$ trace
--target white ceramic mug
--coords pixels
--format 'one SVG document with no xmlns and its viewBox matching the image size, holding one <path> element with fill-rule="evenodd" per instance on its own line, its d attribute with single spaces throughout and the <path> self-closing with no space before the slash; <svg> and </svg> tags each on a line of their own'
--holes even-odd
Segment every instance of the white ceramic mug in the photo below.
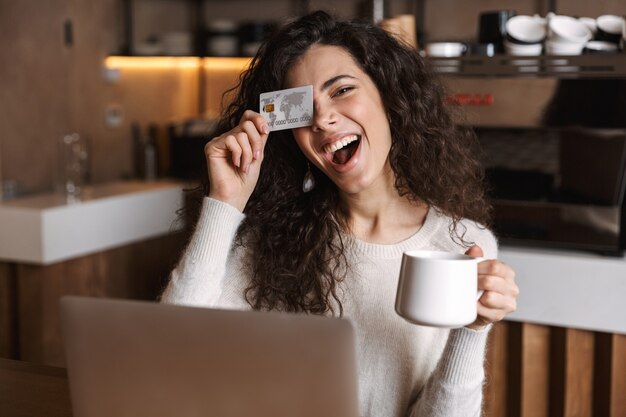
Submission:
<svg viewBox="0 0 626 417">
<path fill-rule="evenodd" d="M 584 44 L 592 38 L 592 33 L 586 25 L 577 19 L 569 16 L 557 15 L 550 19 L 548 25 L 549 29 L 548 37 L 550 41 L 557 43 L 569 43 Z"/>
<path fill-rule="evenodd" d="M 425 49 L 428 56 L 437 57 L 458 57 L 462 55 L 466 52 L 467 48 L 466 44 L 458 42 L 433 42 L 427 44 Z"/>
<path fill-rule="evenodd" d="M 462 254 L 445 252 L 415 250 L 403 253 L 395 305 L 396 313 L 411 323 L 437 327 L 461 327 L 473 323 L 477 316 L 477 301 L 484 292 L 477 287 L 477 266 L 484 258 L 472 257 Z"/>
</svg>

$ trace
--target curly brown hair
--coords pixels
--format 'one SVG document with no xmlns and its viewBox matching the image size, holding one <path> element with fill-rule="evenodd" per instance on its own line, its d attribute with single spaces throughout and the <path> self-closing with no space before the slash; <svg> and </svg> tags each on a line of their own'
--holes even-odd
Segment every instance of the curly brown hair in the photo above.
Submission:
<svg viewBox="0 0 626 417">
<path fill-rule="evenodd" d="M 377 26 L 364 22 L 336 20 L 325 12 L 317 11 L 287 24 L 273 34 L 263 45 L 231 93 L 235 96 L 222 117 L 218 129 L 220 134 L 236 127 L 245 109 L 259 109 L 259 93 L 285 88 L 286 72 L 314 44 L 337 46 L 347 50 L 380 91 L 385 109 L 389 117 L 392 139 L 389 161 L 395 175 L 395 187 L 402 196 L 424 203 L 454 219 L 450 233 L 463 242 L 463 236 L 456 233 L 456 224 L 465 217 L 486 225 L 490 217 L 490 207 L 485 198 L 483 168 L 473 155 L 477 141 L 471 131 L 458 127 L 444 101 L 444 90 L 415 49 L 402 43 Z M 338 189 L 324 174 L 311 164 L 316 183 L 315 189 L 307 194 L 302 191 L 302 181 L 307 168 L 307 160 L 298 147 L 290 130 L 271 132 L 267 145 L 258 183 L 244 210 L 246 217 L 238 231 L 236 243 L 249 249 L 250 284 L 244 295 L 252 308 L 321 314 L 342 312 L 339 285 L 349 266 L 344 255 L 345 245 L 341 232 L 346 230 L 346 214 L 340 210 Z"/>
</svg>

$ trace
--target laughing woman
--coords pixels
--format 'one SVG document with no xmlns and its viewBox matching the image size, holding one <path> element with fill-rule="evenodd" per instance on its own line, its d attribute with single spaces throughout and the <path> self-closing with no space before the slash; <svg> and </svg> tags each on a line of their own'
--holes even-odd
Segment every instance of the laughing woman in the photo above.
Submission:
<svg viewBox="0 0 626 417">
<path fill-rule="evenodd" d="M 442 92 L 417 52 L 370 24 L 336 21 L 324 12 L 316 12 L 284 26 L 264 44 L 241 79 L 237 95 L 220 122 L 221 133 L 205 146 L 209 178 L 195 231 L 162 296 L 164 302 L 213 307 L 280 311 L 342 316 L 351 320 L 356 331 L 361 414 L 365 416 L 477 416 L 481 414 L 484 351 L 490 325 L 515 309 L 518 291 L 511 268 L 497 260 L 497 244 L 493 234 L 482 225 L 488 224 L 490 209 L 484 197 L 482 168 L 472 155 L 473 137 L 455 126 L 445 106 Z M 479 287 L 485 290 L 478 304 L 478 319 L 462 329 L 436 329 L 407 323 L 394 312 L 394 301 L 402 253 L 413 248 L 465 253 L 490 259 L 479 264 Z M 312 126 L 271 132 L 259 113 L 259 93 L 305 85 L 313 85 L 314 111 Z"/>
</svg>

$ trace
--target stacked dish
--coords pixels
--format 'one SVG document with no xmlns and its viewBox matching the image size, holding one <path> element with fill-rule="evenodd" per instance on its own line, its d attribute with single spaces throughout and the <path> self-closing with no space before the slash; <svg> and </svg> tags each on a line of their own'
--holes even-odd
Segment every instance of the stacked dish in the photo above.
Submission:
<svg viewBox="0 0 626 417">
<path fill-rule="evenodd" d="M 546 53 L 553 55 L 577 55 L 581 54 L 587 42 L 592 39 L 592 32 L 586 24 L 578 19 L 569 16 L 555 15 L 550 18 L 548 24 L 548 37 L 545 43 Z"/>
<path fill-rule="evenodd" d="M 614 15 L 603 15 L 595 19 L 587 17 L 576 18 L 552 13 L 548 13 L 545 18 L 537 15 L 533 16 L 521 15 L 510 17 L 506 23 L 506 35 L 503 43 L 505 51 L 508 55 L 523 56 L 537 56 L 544 52 L 549 55 L 579 55 L 583 53 L 615 53 L 626 44 L 626 22 L 623 17 Z"/>
<path fill-rule="evenodd" d="M 534 56 L 541 55 L 542 51 L 542 43 L 546 36 L 546 29 L 544 20 L 537 16 L 518 15 L 509 19 L 506 24 L 506 38 L 503 43 L 506 52 L 511 55 L 524 56 Z"/>
</svg>

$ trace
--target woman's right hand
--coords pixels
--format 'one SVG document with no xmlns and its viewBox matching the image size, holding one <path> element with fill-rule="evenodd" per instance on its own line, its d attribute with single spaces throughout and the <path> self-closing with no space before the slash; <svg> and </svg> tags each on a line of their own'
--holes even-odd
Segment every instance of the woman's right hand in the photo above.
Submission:
<svg viewBox="0 0 626 417">
<path fill-rule="evenodd" d="M 242 212 L 257 183 L 264 154 L 264 149 L 269 133 L 269 128 L 264 118 L 258 113 L 248 109 L 242 116 L 238 125 L 231 130 L 213 139 L 205 145 L 205 149 L 210 187 L 209 197 L 232 205 Z"/>
</svg>

